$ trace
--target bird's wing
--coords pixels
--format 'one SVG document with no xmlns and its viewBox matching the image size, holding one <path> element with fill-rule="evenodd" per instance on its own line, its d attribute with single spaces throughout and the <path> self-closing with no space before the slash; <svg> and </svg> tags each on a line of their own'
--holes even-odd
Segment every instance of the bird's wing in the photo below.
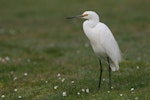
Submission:
<svg viewBox="0 0 150 100">
<path fill-rule="evenodd" d="M 100 36 L 100 40 L 101 44 L 105 50 L 110 59 L 115 63 L 117 63 L 121 61 L 121 57 L 120 50 L 116 41 L 112 33 L 108 27 L 104 24 L 103 23 L 98 27 L 100 27 L 99 30 L 96 31 L 99 32 Z"/>
</svg>

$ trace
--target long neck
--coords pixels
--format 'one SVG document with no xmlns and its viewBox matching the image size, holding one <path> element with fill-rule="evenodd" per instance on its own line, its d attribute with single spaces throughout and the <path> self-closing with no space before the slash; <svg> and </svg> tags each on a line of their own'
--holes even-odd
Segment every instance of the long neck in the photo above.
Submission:
<svg viewBox="0 0 150 100">
<path fill-rule="evenodd" d="M 93 28 L 94 27 L 100 22 L 97 20 L 87 20 L 89 27 Z"/>
<path fill-rule="evenodd" d="M 84 32 L 89 39 L 90 40 L 94 39 L 91 37 L 95 36 L 91 33 L 93 33 L 93 29 L 99 22 L 99 18 L 100 17 L 96 16 L 93 18 L 87 19 L 85 22 L 84 20 L 83 27 Z"/>
<path fill-rule="evenodd" d="M 84 20 L 83 27 L 84 33 L 85 33 L 89 40 L 92 40 L 90 39 L 94 36 L 91 35 L 94 35 L 90 33 L 93 33 L 93 28 L 99 23 L 96 21 L 90 20 L 86 20 L 85 22 Z"/>
<path fill-rule="evenodd" d="M 91 17 L 91 18 L 86 21 L 88 21 L 88 25 L 92 28 L 96 26 L 99 22 L 99 16 L 96 15 L 96 16 L 93 17 L 95 18 Z"/>
</svg>

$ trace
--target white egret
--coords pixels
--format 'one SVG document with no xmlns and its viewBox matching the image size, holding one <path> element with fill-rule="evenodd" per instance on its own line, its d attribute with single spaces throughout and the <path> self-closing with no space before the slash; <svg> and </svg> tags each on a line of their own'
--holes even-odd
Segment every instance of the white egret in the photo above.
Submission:
<svg viewBox="0 0 150 100">
<path fill-rule="evenodd" d="M 100 90 L 102 74 L 103 68 L 102 70 L 102 66 L 101 59 L 107 60 L 106 61 L 108 62 L 109 78 L 109 89 L 111 89 L 111 70 L 114 71 L 120 70 L 119 69 L 119 62 L 121 62 L 121 53 L 118 45 L 112 33 L 108 27 L 104 23 L 100 22 L 99 17 L 97 13 L 93 11 L 86 11 L 81 15 L 74 16 L 70 17 L 66 17 L 69 19 L 76 18 L 81 18 L 86 19 L 83 24 L 83 29 L 85 34 L 90 41 L 92 48 L 94 52 L 98 57 L 99 58 L 100 70 L 99 82 L 98 86 L 99 90 Z"/>
</svg>

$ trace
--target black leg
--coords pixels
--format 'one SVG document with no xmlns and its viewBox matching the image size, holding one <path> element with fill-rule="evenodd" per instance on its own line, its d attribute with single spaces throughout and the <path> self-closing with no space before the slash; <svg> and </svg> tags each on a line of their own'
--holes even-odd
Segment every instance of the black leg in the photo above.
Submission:
<svg viewBox="0 0 150 100">
<path fill-rule="evenodd" d="M 111 91 L 111 72 L 110 63 L 109 59 L 110 60 L 108 56 L 108 64 L 109 76 L 109 88 Z"/>
<path fill-rule="evenodd" d="M 100 58 L 99 60 L 100 67 L 100 71 L 99 82 L 98 89 L 100 90 L 101 83 L 102 73 L 102 66 Z"/>
</svg>

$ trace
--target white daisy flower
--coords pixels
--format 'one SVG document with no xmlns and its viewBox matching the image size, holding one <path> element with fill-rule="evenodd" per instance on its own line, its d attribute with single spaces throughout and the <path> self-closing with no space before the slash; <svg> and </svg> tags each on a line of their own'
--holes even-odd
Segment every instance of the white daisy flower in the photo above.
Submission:
<svg viewBox="0 0 150 100">
<path fill-rule="evenodd" d="M 23 96 L 18 96 L 19 99 L 23 98 L 21 97 Z"/>
<path fill-rule="evenodd" d="M 15 77 L 13 79 L 14 81 L 18 79 L 19 78 Z"/>
<path fill-rule="evenodd" d="M 10 58 L 9 57 L 5 57 L 6 62 L 7 61 L 10 61 Z"/>
<path fill-rule="evenodd" d="M 140 98 L 136 97 L 135 96 L 135 100 L 138 100 Z"/>
<path fill-rule="evenodd" d="M 0 96 L 3 98 L 5 98 L 5 95 Z"/>
<path fill-rule="evenodd" d="M 59 73 L 58 72 L 57 77 L 60 77 L 62 75 Z"/>
<path fill-rule="evenodd" d="M 63 97 L 67 96 L 67 94 L 65 90 L 62 94 L 62 96 L 65 96 Z"/>
<path fill-rule="evenodd" d="M 89 93 L 89 89 L 87 87 L 86 92 L 87 93 Z"/>
<path fill-rule="evenodd" d="M 24 73 L 24 76 L 28 76 L 28 73 Z"/>
<path fill-rule="evenodd" d="M 76 82 L 72 81 L 70 82 L 73 84 Z"/>
<path fill-rule="evenodd" d="M 14 89 L 14 92 L 17 92 L 18 90 L 19 89 Z"/>
<path fill-rule="evenodd" d="M 80 95 L 80 92 L 77 92 L 77 95 Z"/>
<path fill-rule="evenodd" d="M 120 94 L 120 96 L 123 96 L 123 94 Z"/>
<path fill-rule="evenodd" d="M 135 67 L 138 69 L 139 69 L 139 66 Z"/>
<path fill-rule="evenodd" d="M 55 91 L 57 88 L 58 90 L 58 86 L 54 86 Z"/>
<path fill-rule="evenodd" d="M 63 82 L 65 81 L 65 78 L 64 78 L 60 81 Z"/>
<path fill-rule="evenodd" d="M 104 78 L 101 80 L 105 81 L 107 79 Z"/>
<path fill-rule="evenodd" d="M 85 89 L 81 89 L 82 92 L 85 92 Z"/>
<path fill-rule="evenodd" d="M 48 81 L 45 81 L 45 83 L 48 83 Z"/>
<path fill-rule="evenodd" d="M 111 85 L 111 89 L 114 89 L 113 85 L 112 87 Z"/>
<path fill-rule="evenodd" d="M 134 88 L 129 89 L 132 91 L 134 91 Z"/>
</svg>

